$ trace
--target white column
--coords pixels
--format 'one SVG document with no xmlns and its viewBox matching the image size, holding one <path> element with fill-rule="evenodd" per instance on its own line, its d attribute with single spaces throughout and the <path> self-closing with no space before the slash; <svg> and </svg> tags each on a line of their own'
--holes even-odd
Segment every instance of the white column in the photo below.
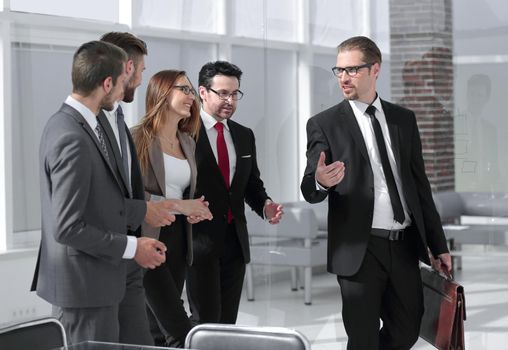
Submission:
<svg viewBox="0 0 508 350">
<path fill-rule="evenodd" d="M 298 94 L 298 107 L 297 114 L 298 122 L 297 126 L 298 130 L 297 147 L 298 157 L 297 161 L 298 171 L 298 185 L 295 190 L 298 194 L 297 198 L 303 199 L 299 186 L 302 177 L 306 166 L 306 140 L 307 142 L 306 127 L 307 121 L 311 115 L 311 94 L 310 90 L 311 82 L 310 71 L 313 60 L 313 55 L 310 49 L 310 22 L 309 18 L 310 10 L 310 4 L 309 0 L 298 0 L 298 17 L 297 21 L 298 31 L 298 40 L 302 48 L 299 52 L 298 67 L 298 84 L 297 88 Z"/>
<path fill-rule="evenodd" d="M 6 250 L 12 239 L 13 224 L 12 201 L 13 197 L 12 188 L 12 164 L 11 113 L 12 108 L 11 103 L 11 25 L 9 20 L 2 20 L 0 27 L 1 34 L 0 37 L 0 138 L 0 252 Z"/>
</svg>

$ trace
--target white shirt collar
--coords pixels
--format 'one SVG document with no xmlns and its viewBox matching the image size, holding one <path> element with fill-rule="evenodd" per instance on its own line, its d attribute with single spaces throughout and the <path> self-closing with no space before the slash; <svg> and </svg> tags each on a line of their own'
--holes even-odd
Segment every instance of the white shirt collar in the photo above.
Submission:
<svg viewBox="0 0 508 350">
<path fill-rule="evenodd" d="M 107 118 L 112 122 L 116 123 L 117 119 L 116 118 L 116 112 L 120 104 L 117 102 L 115 102 L 111 111 L 106 111 L 108 110 L 102 109 L 102 110 Z"/>
<path fill-rule="evenodd" d="M 201 109 L 201 117 L 206 130 L 213 128 L 218 121 L 204 110 L 205 109 Z M 229 132 L 229 127 L 226 119 L 223 120 L 220 121 L 225 127 Z"/>
<path fill-rule="evenodd" d="M 93 130 L 96 128 L 97 124 L 97 118 L 95 114 L 87 107 L 83 104 L 74 98 L 70 95 L 69 95 L 65 101 L 65 105 L 66 104 L 77 110 L 83 117 L 87 122 L 92 129 Z"/>
<path fill-rule="evenodd" d="M 355 109 L 359 111 L 363 114 L 365 114 L 367 107 L 368 109 L 369 104 L 364 103 L 357 100 L 350 100 L 348 101 L 350 104 L 354 111 Z M 372 104 L 376 109 L 378 111 L 382 111 L 382 107 L 379 95 L 377 95 L 376 98 Z"/>
</svg>

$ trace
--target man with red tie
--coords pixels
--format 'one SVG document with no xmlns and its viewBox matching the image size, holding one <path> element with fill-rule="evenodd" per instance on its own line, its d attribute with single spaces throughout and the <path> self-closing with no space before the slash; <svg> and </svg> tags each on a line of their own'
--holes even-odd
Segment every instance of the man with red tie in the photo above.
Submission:
<svg viewBox="0 0 508 350">
<path fill-rule="evenodd" d="M 283 213 L 282 206 L 271 201 L 265 190 L 257 164 L 254 134 L 252 130 L 230 120 L 243 94 L 239 89 L 242 72 L 237 66 L 224 61 L 206 63 L 199 72 L 199 95 L 202 102 L 201 118 L 202 123 L 196 147 L 196 159 L 198 170 L 196 197 L 205 196 L 210 203 L 209 208 L 213 215 L 213 220 L 195 224 L 193 229 L 194 263 L 188 270 L 187 289 L 192 321 L 196 323 L 223 323 L 234 324 L 236 321 L 245 272 L 245 266 L 250 260 L 249 242 L 244 209 L 244 201 L 260 216 L 273 224 L 279 223 Z"/>
</svg>

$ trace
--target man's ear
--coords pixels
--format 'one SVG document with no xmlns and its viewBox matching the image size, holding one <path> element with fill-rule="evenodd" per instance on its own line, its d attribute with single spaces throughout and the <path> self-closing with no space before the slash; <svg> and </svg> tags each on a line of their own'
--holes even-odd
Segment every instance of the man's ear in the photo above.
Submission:
<svg viewBox="0 0 508 350">
<path fill-rule="evenodd" d="M 198 89 L 199 95 L 202 101 L 206 100 L 206 94 L 207 90 L 206 87 L 202 86 L 199 86 Z"/>
<path fill-rule="evenodd" d="M 109 76 L 105 79 L 104 80 L 102 84 L 102 87 L 106 93 L 107 94 L 112 90 L 113 86 L 113 80 L 111 76 Z"/>
<path fill-rule="evenodd" d="M 380 70 L 380 64 L 378 63 L 374 63 L 374 65 L 372 67 L 373 72 L 377 80 L 378 76 L 379 78 Z"/>
<path fill-rule="evenodd" d="M 129 59 L 126 64 L 126 69 L 127 77 L 131 77 L 133 75 L 135 68 L 135 64 L 133 60 L 131 59 Z"/>
</svg>

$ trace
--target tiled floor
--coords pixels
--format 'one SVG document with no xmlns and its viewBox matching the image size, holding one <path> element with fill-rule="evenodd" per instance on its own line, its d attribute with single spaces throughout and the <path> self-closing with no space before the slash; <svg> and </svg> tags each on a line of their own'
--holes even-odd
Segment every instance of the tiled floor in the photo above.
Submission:
<svg viewBox="0 0 508 350">
<path fill-rule="evenodd" d="M 312 305 L 306 306 L 303 302 L 303 290 L 291 292 L 288 281 L 270 282 L 269 278 L 261 285 L 257 285 L 255 291 L 256 300 L 252 302 L 247 301 L 244 294 L 237 324 L 283 326 L 295 329 L 301 332 L 311 341 L 313 350 L 346 349 L 346 337 L 340 313 L 341 305 L 338 287 L 335 276 L 326 273 L 313 276 Z M 489 257 L 481 256 L 463 257 L 463 270 L 456 273 L 455 278 L 464 286 L 466 293 L 467 319 L 465 325 L 466 348 L 474 350 L 508 349 L 508 258 L 504 256 Z M 421 338 L 412 349 L 427 350 L 434 349 Z"/>
</svg>

